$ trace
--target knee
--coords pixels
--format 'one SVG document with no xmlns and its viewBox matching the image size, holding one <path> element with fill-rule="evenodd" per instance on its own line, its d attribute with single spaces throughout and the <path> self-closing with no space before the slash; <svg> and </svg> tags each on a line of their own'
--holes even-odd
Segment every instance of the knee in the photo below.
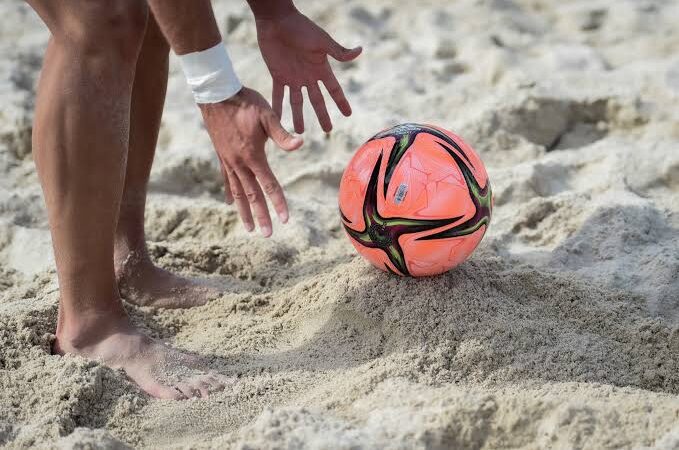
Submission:
<svg viewBox="0 0 679 450">
<path fill-rule="evenodd" d="M 82 2 L 76 2 L 80 8 L 72 13 L 68 19 L 63 21 L 62 31 L 63 37 L 67 44 L 77 51 L 81 57 L 95 56 L 111 58 L 118 63 L 135 63 L 139 53 L 144 37 L 148 15 L 146 2 L 141 0 L 86 0 Z"/>
</svg>

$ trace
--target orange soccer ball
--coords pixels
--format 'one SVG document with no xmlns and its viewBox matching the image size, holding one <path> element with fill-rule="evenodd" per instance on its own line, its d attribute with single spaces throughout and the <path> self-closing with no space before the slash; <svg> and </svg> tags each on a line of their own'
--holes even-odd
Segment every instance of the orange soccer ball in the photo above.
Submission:
<svg viewBox="0 0 679 450">
<path fill-rule="evenodd" d="M 492 213 L 492 194 L 489 179 L 482 161 L 473 149 L 454 133 L 434 126 L 414 124 L 402 124 L 377 134 L 360 147 L 345 170 L 340 184 L 339 201 L 341 219 L 350 240 L 359 253 L 380 269 L 401 275 L 428 276 L 443 273 L 460 264 L 474 251 L 487 230 Z"/>
</svg>

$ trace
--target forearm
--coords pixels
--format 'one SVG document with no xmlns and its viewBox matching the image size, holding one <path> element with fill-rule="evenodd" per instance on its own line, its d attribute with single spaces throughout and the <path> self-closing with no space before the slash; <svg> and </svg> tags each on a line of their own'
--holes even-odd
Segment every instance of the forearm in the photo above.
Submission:
<svg viewBox="0 0 679 450">
<path fill-rule="evenodd" d="M 190 86 L 197 104 L 219 103 L 232 97 L 242 89 L 242 85 L 235 72 L 222 40 L 214 15 L 210 0 L 147 0 L 157 22 L 170 46 L 178 56 L 188 84 Z"/>
<path fill-rule="evenodd" d="M 254 15 L 256 20 L 274 19 L 279 17 L 283 17 L 297 10 L 292 0 L 247 0 L 247 2 Z"/>
<path fill-rule="evenodd" d="M 210 0 L 147 0 L 157 22 L 171 47 L 177 55 L 183 55 L 189 53 L 205 50 L 214 46 L 221 42 L 221 36 L 214 15 Z"/>
</svg>

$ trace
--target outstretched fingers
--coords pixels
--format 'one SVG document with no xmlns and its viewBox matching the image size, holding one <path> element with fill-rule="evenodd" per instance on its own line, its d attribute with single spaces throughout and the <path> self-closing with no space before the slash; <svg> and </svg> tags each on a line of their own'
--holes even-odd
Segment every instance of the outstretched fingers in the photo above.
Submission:
<svg viewBox="0 0 679 450">
<path fill-rule="evenodd" d="M 234 200 L 229 183 L 229 177 L 226 168 L 225 164 L 220 157 L 220 167 L 222 175 L 224 180 L 224 184 L 225 202 L 230 205 L 233 204 Z"/>
<path fill-rule="evenodd" d="M 279 118 L 272 114 L 264 114 L 261 120 L 261 124 L 266 134 L 275 142 L 277 146 L 284 150 L 291 151 L 298 149 L 303 143 L 303 139 L 298 136 L 294 136 L 285 130 L 282 126 Z"/>
<path fill-rule="evenodd" d="M 301 88 L 300 86 L 289 86 L 290 100 L 291 109 L 292 111 L 294 128 L 296 133 L 300 134 L 304 132 L 303 105 L 303 98 Z"/>
<path fill-rule="evenodd" d="M 254 223 L 249 202 L 245 194 L 244 190 L 237 173 L 233 168 L 229 167 L 227 170 L 228 174 L 230 189 L 244 226 L 247 231 L 254 231 Z"/>
<path fill-rule="evenodd" d="M 325 87 L 337 106 L 344 116 L 349 116 L 352 114 L 352 110 L 341 86 L 337 80 L 328 64 L 326 75 L 322 80 Z"/>
<path fill-rule="evenodd" d="M 325 133 L 332 131 L 332 123 L 327 110 L 323 96 L 319 88 L 317 80 L 307 86 L 307 93 L 313 108 L 317 116 L 319 123 Z"/>
<path fill-rule="evenodd" d="M 271 220 L 262 190 L 256 178 L 251 169 L 255 164 L 250 163 L 249 167 L 244 165 L 240 166 L 236 169 L 239 180 L 242 186 L 244 195 L 259 225 L 261 232 L 265 237 L 269 237 L 272 233 L 272 225 Z"/>
<path fill-rule="evenodd" d="M 282 118 L 282 109 L 284 94 L 284 85 L 278 81 L 274 80 L 273 82 L 272 99 L 272 107 L 276 115 L 278 116 L 279 120 Z"/>
<path fill-rule="evenodd" d="M 343 62 L 347 62 L 353 60 L 359 56 L 362 52 L 362 47 L 359 46 L 351 49 L 345 47 L 341 45 L 328 35 L 329 42 L 328 43 L 328 54 L 338 61 Z"/>
<path fill-rule="evenodd" d="M 263 191 L 269 198 L 281 222 L 286 223 L 289 217 L 288 206 L 282 188 L 280 184 L 271 170 L 269 164 L 265 161 L 261 161 L 261 162 L 252 166 L 252 170 L 258 181 Z"/>
<path fill-rule="evenodd" d="M 262 152 L 250 151 L 250 156 L 231 164 L 223 164 L 222 168 L 231 198 L 235 202 L 246 230 L 253 231 L 255 226 L 255 219 L 264 237 L 269 237 L 272 233 L 272 223 L 265 196 L 269 198 L 281 222 L 286 223 L 289 217 L 288 205 L 281 186 L 270 168 L 262 148 Z M 301 138 L 290 135 L 282 128 L 273 113 L 271 113 L 272 118 L 270 122 L 264 126 L 266 132 L 281 146 L 290 150 L 297 148 L 302 144 Z"/>
</svg>

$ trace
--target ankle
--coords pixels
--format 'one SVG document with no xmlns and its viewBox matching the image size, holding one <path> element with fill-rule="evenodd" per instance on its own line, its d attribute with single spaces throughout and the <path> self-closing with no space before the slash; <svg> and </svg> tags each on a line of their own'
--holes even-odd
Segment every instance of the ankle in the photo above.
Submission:
<svg viewBox="0 0 679 450">
<path fill-rule="evenodd" d="M 84 351 L 88 348 L 102 341 L 112 334 L 131 329 L 132 326 L 128 316 L 121 304 L 102 309 L 90 309 L 75 313 L 65 314 L 62 308 L 60 308 L 54 348 L 55 352 L 60 353 L 79 351 Z"/>
<path fill-rule="evenodd" d="M 116 244 L 114 255 L 114 266 L 116 277 L 118 280 L 123 276 L 129 275 L 129 271 L 138 269 L 141 267 L 152 264 L 145 242 L 136 246 L 131 246 L 124 244 Z"/>
<path fill-rule="evenodd" d="M 147 256 L 148 254 L 145 237 L 144 222 L 145 191 L 138 191 L 126 186 L 122 201 L 114 238 L 114 260 L 117 266 L 121 265 L 131 256 Z"/>
</svg>

